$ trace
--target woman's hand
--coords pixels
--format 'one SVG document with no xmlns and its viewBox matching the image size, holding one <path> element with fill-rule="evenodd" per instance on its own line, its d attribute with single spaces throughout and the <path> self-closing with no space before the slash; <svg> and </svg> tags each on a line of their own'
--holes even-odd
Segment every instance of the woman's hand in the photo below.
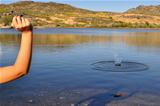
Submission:
<svg viewBox="0 0 160 106">
<path fill-rule="evenodd" d="M 32 30 L 32 26 L 29 20 L 30 19 L 25 18 L 21 16 L 14 16 L 12 22 L 11 26 L 15 28 L 17 31 L 24 32 L 31 32 Z"/>
</svg>

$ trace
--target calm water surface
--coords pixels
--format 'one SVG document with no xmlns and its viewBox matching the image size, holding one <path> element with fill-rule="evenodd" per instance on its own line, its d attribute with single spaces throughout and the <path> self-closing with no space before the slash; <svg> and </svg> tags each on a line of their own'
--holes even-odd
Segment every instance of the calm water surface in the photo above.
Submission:
<svg viewBox="0 0 160 106">
<path fill-rule="evenodd" d="M 15 81 L 6 84 L 0 85 L 0 106 L 70 106 L 138 106 L 158 106 L 160 103 L 160 69 L 160 30 L 126 29 L 69 29 L 57 28 L 51 29 L 34 29 L 34 37 L 33 56 L 30 71 L 28 75 Z M 0 36 L 0 66 L 6 66 L 14 63 L 19 47 L 20 38 L 14 29 L 1 29 Z M 130 61 L 143 63 L 149 66 L 148 70 L 140 72 L 108 72 L 93 70 L 91 64 L 100 61 L 104 61 L 113 60 L 115 55 L 117 55 L 126 61 Z M 114 98 L 113 94 L 119 92 L 125 93 L 123 97 Z"/>
</svg>

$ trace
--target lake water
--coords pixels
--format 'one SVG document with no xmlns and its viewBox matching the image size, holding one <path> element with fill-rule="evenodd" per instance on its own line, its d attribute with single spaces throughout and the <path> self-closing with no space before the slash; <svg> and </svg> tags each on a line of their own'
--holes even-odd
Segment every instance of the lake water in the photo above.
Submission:
<svg viewBox="0 0 160 106">
<path fill-rule="evenodd" d="M 160 103 L 160 91 L 159 93 L 160 85 L 160 30 L 129 29 L 76 29 L 52 28 L 48 29 L 34 29 L 33 56 L 29 74 L 17 80 L 4 84 L 0 84 L 0 106 L 158 106 Z M 6 66 L 14 63 L 19 47 L 20 38 L 14 29 L 1 29 L 0 36 L 0 66 Z M 108 72 L 96 70 L 93 69 L 91 64 L 100 61 L 109 61 L 114 59 L 115 55 L 121 57 L 125 61 L 137 62 L 145 64 L 150 68 L 146 71 L 134 72 Z M 113 94 L 118 93 L 119 91 L 125 94 L 121 97 L 114 97 Z"/>
</svg>

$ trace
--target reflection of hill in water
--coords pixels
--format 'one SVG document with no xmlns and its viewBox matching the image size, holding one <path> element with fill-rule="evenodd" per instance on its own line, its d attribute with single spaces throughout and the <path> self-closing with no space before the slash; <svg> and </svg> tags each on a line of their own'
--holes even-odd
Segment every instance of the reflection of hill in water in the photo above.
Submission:
<svg viewBox="0 0 160 106">
<path fill-rule="evenodd" d="M 36 45 L 61 45 L 59 46 L 66 45 L 71 45 L 85 43 L 93 42 L 97 43 L 104 42 L 115 42 L 113 43 L 119 42 L 123 42 L 130 45 L 139 46 L 160 46 L 160 33 L 158 32 L 135 32 L 133 33 L 128 33 L 123 36 L 99 36 L 79 35 L 34 35 L 33 42 Z M 0 42 L 4 44 L 15 44 L 19 42 L 19 40 L 18 36 L 13 35 L 9 34 L 1 34 L 0 37 Z"/>
</svg>

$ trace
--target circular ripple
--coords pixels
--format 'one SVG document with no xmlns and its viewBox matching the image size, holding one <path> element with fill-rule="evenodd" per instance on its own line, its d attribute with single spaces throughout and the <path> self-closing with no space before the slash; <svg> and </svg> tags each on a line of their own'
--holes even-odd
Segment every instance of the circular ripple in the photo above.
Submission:
<svg viewBox="0 0 160 106">
<path fill-rule="evenodd" d="M 114 61 L 100 61 L 98 62 L 92 64 L 93 67 L 91 68 L 97 70 L 101 71 L 116 72 L 131 72 L 144 71 L 148 69 L 149 67 L 146 65 L 142 63 L 133 62 L 123 61 L 122 60 L 121 66 L 116 66 Z"/>
</svg>

